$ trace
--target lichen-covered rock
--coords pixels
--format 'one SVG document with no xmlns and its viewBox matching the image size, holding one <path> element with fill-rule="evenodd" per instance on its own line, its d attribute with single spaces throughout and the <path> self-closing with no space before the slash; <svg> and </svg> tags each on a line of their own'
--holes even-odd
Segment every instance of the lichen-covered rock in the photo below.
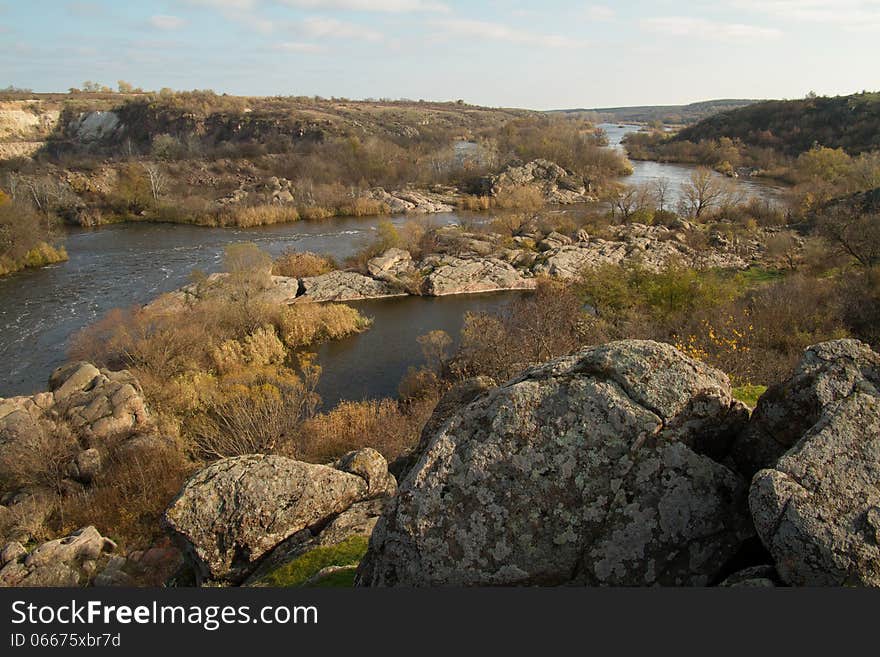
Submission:
<svg viewBox="0 0 880 657">
<path fill-rule="evenodd" d="M 335 271 L 319 276 L 303 278 L 301 281 L 303 292 L 302 298 L 317 302 L 338 301 L 350 301 L 401 296 L 406 296 L 405 292 L 391 284 L 355 272 L 341 271 Z"/>
<path fill-rule="evenodd" d="M 880 586 L 880 398 L 856 391 L 845 399 L 827 407 L 823 416 L 773 468 L 759 471 L 753 480 L 749 498 L 754 524 L 761 539 L 773 557 L 780 575 L 787 584 L 813 586 Z"/>
<path fill-rule="evenodd" d="M 43 543 L 28 553 L 19 545 L 13 543 L 3 548 L 3 565 L 0 571 L 0 586 L 17 587 L 70 587 L 85 586 L 91 583 L 98 570 L 97 563 L 102 556 L 115 550 L 116 546 L 114 542 L 104 537 L 93 527 L 89 526 L 81 529 L 66 537 Z"/>
<path fill-rule="evenodd" d="M 522 165 L 510 165 L 498 174 L 485 178 L 482 183 L 484 193 L 496 195 L 510 189 L 526 186 L 534 187 L 540 190 L 548 203 L 563 204 L 582 202 L 592 199 L 583 181 L 553 162 L 541 158 Z"/>
<path fill-rule="evenodd" d="M 422 289 L 422 293 L 427 296 L 439 296 L 508 290 L 527 290 L 536 288 L 536 279 L 524 277 L 522 273 L 510 264 L 497 258 L 461 258 L 448 256 L 430 256 L 420 263 L 420 267 L 425 273 Z"/>
<path fill-rule="evenodd" d="M 384 481 L 383 493 L 390 484 L 382 476 L 381 469 L 367 456 L 352 456 L 349 462 L 363 466 L 364 476 L 321 465 L 305 463 L 279 456 L 250 455 L 223 459 L 202 470 L 188 481 L 182 491 L 165 512 L 163 523 L 181 547 L 200 581 L 213 580 L 237 583 L 244 579 L 267 553 L 284 540 L 297 533 L 323 524 L 356 503 L 376 495 L 380 480 Z M 374 479 L 372 488 L 367 475 Z"/>
<path fill-rule="evenodd" d="M 530 370 L 505 385 L 482 394 L 445 420 L 403 483 L 393 504 L 378 522 L 358 577 L 362 585 L 483 585 L 492 584 L 703 585 L 711 582 L 752 531 L 746 510 L 746 481 L 720 463 L 734 435 L 747 420 L 747 411 L 732 399 L 728 377 L 666 345 L 641 341 L 625 341 L 588 349 Z"/>
<path fill-rule="evenodd" d="M 759 400 L 747 429 L 738 439 L 733 451 L 733 456 L 740 470 L 750 477 L 759 469 L 772 466 L 780 456 L 797 443 L 805 433 L 821 418 L 828 406 L 857 392 L 880 397 L 880 356 L 867 345 L 856 340 L 837 340 L 816 345 L 807 349 L 792 376 L 787 380 L 771 387 Z"/>
<path fill-rule="evenodd" d="M 387 250 L 383 253 L 371 259 L 367 262 L 367 268 L 370 275 L 374 278 L 395 284 L 402 280 L 414 271 L 414 265 L 412 257 L 409 252 L 403 249 L 393 248 Z"/>
</svg>

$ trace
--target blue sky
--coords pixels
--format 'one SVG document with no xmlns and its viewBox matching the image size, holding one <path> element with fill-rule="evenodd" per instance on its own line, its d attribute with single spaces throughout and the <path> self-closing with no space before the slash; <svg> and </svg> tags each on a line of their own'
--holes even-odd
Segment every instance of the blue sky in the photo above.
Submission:
<svg viewBox="0 0 880 657">
<path fill-rule="evenodd" d="M 92 79 L 112 86 L 121 78 L 145 88 L 207 89 L 238 94 L 408 98 L 434 100 L 462 99 L 483 105 L 550 108 L 682 103 L 713 98 L 794 98 L 813 90 L 827 95 L 880 88 L 880 0 L 641 0 L 610 2 L 488 0 L 480 3 L 451 0 L 150 0 L 136 1 L 0 0 L 0 87 L 11 84 L 40 91 L 60 91 Z"/>
</svg>

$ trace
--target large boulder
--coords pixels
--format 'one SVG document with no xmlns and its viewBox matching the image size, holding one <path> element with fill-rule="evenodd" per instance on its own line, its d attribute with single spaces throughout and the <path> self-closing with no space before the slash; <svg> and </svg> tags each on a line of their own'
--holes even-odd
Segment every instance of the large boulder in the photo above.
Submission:
<svg viewBox="0 0 880 657">
<path fill-rule="evenodd" d="M 858 392 L 880 397 L 880 356 L 867 345 L 856 340 L 837 340 L 816 345 L 807 349 L 791 377 L 787 380 L 771 387 L 759 400 L 747 429 L 734 445 L 733 456 L 738 466 L 747 476 L 751 476 L 760 469 L 772 466 L 780 456 L 795 445 L 810 428 L 822 417 L 829 406 Z"/>
<path fill-rule="evenodd" d="M 348 456 L 340 462 L 339 468 L 306 463 L 279 456 L 254 455 L 225 458 L 203 469 L 188 481 L 182 491 L 165 512 L 163 523 L 183 550 L 199 581 L 240 582 L 256 568 L 263 557 L 279 544 L 298 532 L 321 526 L 356 503 L 384 494 L 393 488 L 393 478 L 389 477 L 384 460 L 373 450 Z"/>
<path fill-rule="evenodd" d="M 407 295 L 401 289 L 384 281 L 374 279 L 356 272 L 342 271 L 334 271 L 326 274 L 301 279 L 303 293 L 301 298 L 317 302 L 340 301 L 349 301 L 393 297 Z"/>
<path fill-rule="evenodd" d="M 827 407 L 821 419 L 772 468 L 759 471 L 753 480 L 749 500 L 757 532 L 774 559 L 780 576 L 790 585 L 823 586 L 880 586 L 880 397 L 855 391 L 846 398 Z M 804 419 L 793 415 L 790 419 L 796 426 Z M 824 392 L 835 395 L 825 386 Z"/>
<path fill-rule="evenodd" d="M 422 293 L 427 296 L 440 296 L 509 290 L 527 290 L 536 288 L 535 278 L 526 278 L 512 265 L 500 259 L 488 257 L 462 258 L 446 255 L 444 256 L 430 256 L 420 263 L 420 268 L 426 272 L 422 286 Z"/>
<path fill-rule="evenodd" d="M 399 495 L 377 524 L 358 578 L 363 585 L 556 585 L 569 583 L 595 585 L 704 585 L 715 581 L 743 541 L 753 534 L 746 505 L 747 483 L 722 463 L 733 437 L 747 421 L 747 410 L 732 398 L 728 377 L 666 345 L 643 341 L 625 341 L 588 349 L 530 370 L 509 383 L 482 394 L 450 416 L 437 431 L 400 488 Z"/>
</svg>

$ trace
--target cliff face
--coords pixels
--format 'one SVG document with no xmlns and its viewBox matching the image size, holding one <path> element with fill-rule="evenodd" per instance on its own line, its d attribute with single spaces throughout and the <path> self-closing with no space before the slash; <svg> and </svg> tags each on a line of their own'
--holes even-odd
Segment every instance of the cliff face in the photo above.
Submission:
<svg viewBox="0 0 880 657">
<path fill-rule="evenodd" d="M 47 140 L 58 127 L 61 114 L 60 106 L 56 103 L 49 103 L 38 100 L 14 100 L 10 101 L 0 101 L 0 159 L 31 156 L 45 146 Z"/>
</svg>

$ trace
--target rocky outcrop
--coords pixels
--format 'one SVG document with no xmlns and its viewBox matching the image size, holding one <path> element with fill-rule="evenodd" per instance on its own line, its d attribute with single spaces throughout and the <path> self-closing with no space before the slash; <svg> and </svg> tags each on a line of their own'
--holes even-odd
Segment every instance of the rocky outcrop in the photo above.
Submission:
<svg viewBox="0 0 880 657">
<path fill-rule="evenodd" d="M 501 173 L 485 178 L 482 183 L 484 193 L 494 196 L 514 188 L 529 186 L 538 188 L 549 204 L 568 204 L 595 200 L 588 192 L 583 180 L 554 163 L 543 159 L 538 159 L 522 165 L 509 165 Z"/>
<path fill-rule="evenodd" d="M 356 272 L 344 271 L 334 271 L 323 275 L 301 279 L 302 297 L 315 302 L 348 301 L 406 296 L 406 292 L 384 281 L 377 280 Z"/>
<path fill-rule="evenodd" d="M 880 586 L 880 399 L 880 355 L 856 340 L 837 340 L 810 347 L 789 379 L 773 387 L 760 399 L 748 427 L 734 446 L 733 455 L 746 474 L 758 470 L 752 481 L 749 500 L 756 531 L 775 561 L 780 576 L 789 585 L 826 586 Z"/>
<path fill-rule="evenodd" d="M 80 529 L 67 537 L 46 542 L 29 552 L 19 543 L 11 543 L 0 549 L 0 586 L 13 587 L 76 587 L 90 585 L 109 566 L 110 554 L 116 550 L 116 543 L 102 535 L 92 526 Z"/>
<path fill-rule="evenodd" d="M 575 245 L 549 236 L 538 245 L 543 252 L 533 268 L 534 274 L 542 274 L 564 279 L 578 278 L 586 269 L 594 269 L 605 265 L 638 264 L 652 271 L 658 271 L 672 262 L 679 262 L 693 266 L 732 269 L 745 269 L 757 255 L 757 245 L 752 245 L 753 257 L 746 258 L 732 248 L 720 247 L 697 252 L 686 244 L 682 233 L 662 226 L 647 226 L 639 224 L 630 224 L 613 230 L 613 239 L 602 239 L 583 235 Z"/>
<path fill-rule="evenodd" d="M 28 450 L 37 448 L 50 436 L 68 435 L 71 457 L 65 471 L 71 481 L 86 485 L 98 474 L 102 465 L 102 448 L 110 441 L 150 432 L 154 427 L 154 422 L 147 408 L 140 384 L 127 370 L 114 372 L 83 362 L 73 362 L 59 368 L 50 376 L 49 391 L 31 396 L 0 399 L 0 445 L 6 449 Z"/>
<path fill-rule="evenodd" d="M 381 188 L 370 191 L 369 197 L 373 199 L 379 201 L 387 205 L 391 214 L 429 214 L 451 212 L 455 209 L 445 198 L 425 191 L 404 190 L 390 193 Z"/>
<path fill-rule="evenodd" d="M 744 539 L 752 534 L 746 503 L 747 482 L 722 463 L 733 437 L 747 421 L 747 410 L 732 399 L 728 377 L 665 345 L 649 342 L 627 341 L 591 348 L 525 372 L 521 377 L 477 397 L 442 423 L 400 488 L 400 493 L 378 523 L 358 575 L 362 585 L 480 585 L 495 584 L 703 585 L 713 581 Z"/>
<path fill-rule="evenodd" d="M 429 256 L 419 265 L 424 277 L 421 289 L 423 294 L 429 296 L 440 296 L 509 290 L 521 290 L 534 289 L 536 282 L 533 278 L 527 278 L 508 262 L 495 258 L 460 258 L 452 256 Z"/>
<path fill-rule="evenodd" d="M 802 586 L 880 586 L 880 436 L 880 397 L 856 391 L 849 397 L 826 408 L 822 418 L 772 468 L 759 471 L 753 480 L 749 500 L 757 532 L 776 562 L 778 571 L 786 584 Z"/>
<path fill-rule="evenodd" d="M 313 537 L 325 525 L 357 503 L 393 492 L 396 487 L 383 458 L 373 450 L 363 450 L 346 457 L 334 467 L 304 463 L 280 456 L 255 455 L 227 458 L 210 465 L 189 480 L 182 491 L 165 512 L 163 523 L 181 547 L 199 582 L 212 581 L 240 583 L 258 567 L 262 559 L 281 543 L 302 531 Z"/>
<path fill-rule="evenodd" d="M 760 469 L 773 465 L 780 456 L 790 449 L 822 418 L 829 406 L 858 392 L 880 397 L 880 356 L 867 345 L 855 340 L 839 340 L 820 344 L 807 349 L 791 378 L 770 388 L 759 400 L 748 428 L 738 440 L 732 453 L 740 469 L 750 476 Z"/>
</svg>

